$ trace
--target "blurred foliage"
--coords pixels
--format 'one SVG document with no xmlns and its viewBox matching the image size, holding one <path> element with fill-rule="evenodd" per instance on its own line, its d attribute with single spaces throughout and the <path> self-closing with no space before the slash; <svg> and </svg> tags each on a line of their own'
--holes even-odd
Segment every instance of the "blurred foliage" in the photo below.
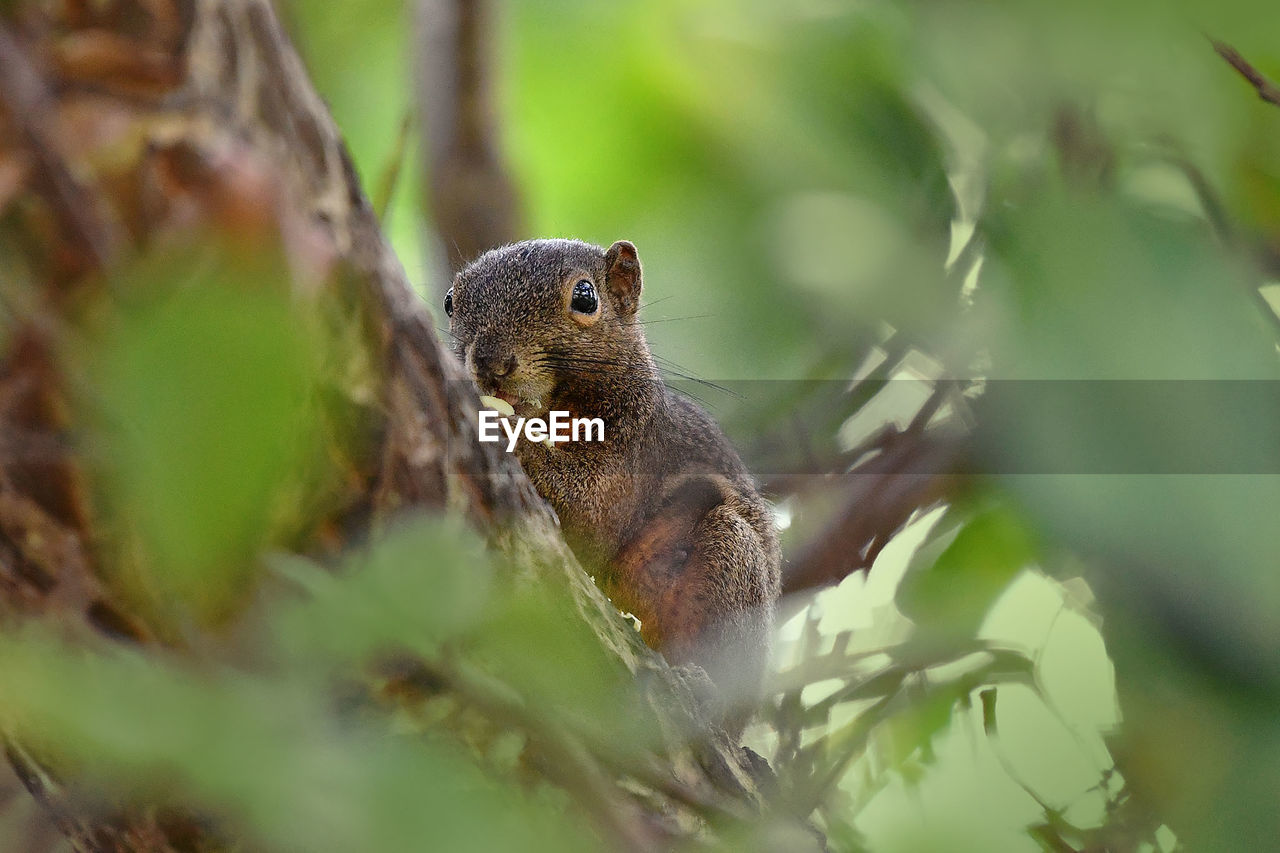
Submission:
<svg viewBox="0 0 1280 853">
<path fill-rule="evenodd" d="M 93 452 L 102 460 L 107 511 L 117 520 L 119 564 L 128 590 L 161 620 L 194 618 L 203 623 L 223 617 L 242 599 L 254 554 L 282 537 L 282 519 L 292 514 L 280 487 L 304 465 L 317 464 L 320 427 L 308 405 L 322 343 L 299 322 L 285 290 L 261 283 L 288 280 L 281 258 L 214 251 L 158 255 L 121 274 L 133 297 L 112 316 L 99 311 L 96 325 L 68 356 L 87 373 L 87 389 L 80 402 L 95 425 Z"/>
<path fill-rule="evenodd" d="M 1277 322 L 1258 295 L 1280 269 L 1280 115 L 1215 55 L 1203 34 L 1226 40 L 1272 76 L 1280 76 L 1280 15 L 1260 0 L 1048 3 L 712 0 L 552 0 L 503 5 L 497 41 L 504 139 L 536 234 L 634 240 L 645 263 L 648 337 L 672 374 L 757 382 L 739 398 L 694 385 L 744 447 L 787 445 L 817 454 L 800 473 L 829 473 L 886 420 L 909 421 L 919 404 L 918 380 L 974 379 L 939 415 L 975 427 L 980 484 L 968 494 L 917 519 L 882 552 L 872 572 L 789 608 L 762 721 L 748 736 L 780 776 L 777 813 L 813 817 L 834 850 L 1269 849 L 1280 836 L 1280 631 Z M 241 285 L 279 272 L 267 268 L 199 271 L 196 280 L 141 303 L 73 357 L 93 366 L 97 419 L 87 441 L 104 461 L 107 502 L 126 520 L 127 553 L 146 567 L 137 592 L 179 626 L 255 601 L 231 651 L 198 663 L 115 649 L 74 652 L 49 635 L 15 632 L 0 640 L 0 721 L 58 764 L 79 764 L 96 795 L 190 797 L 227 827 L 280 850 L 416 849 L 427 835 L 442 849 L 578 849 L 600 844 L 579 750 L 633 769 L 655 741 L 632 689 L 556 592 L 503 589 L 482 549 L 457 526 L 418 520 L 386 532 L 336 568 L 260 553 L 287 543 L 277 485 L 315 457 L 303 396 L 316 345 L 287 304 Z M 287 4 L 310 68 L 346 135 L 367 188 L 389 173 L 410 95 L 408 10 L 401 0 Z M 411 156 L 387 212 L 394 243 L 415 279 L 430 269 Z M 838 478 L 812 477 L 779 502 L 791 551 L 819 530 L 837 503 Z M 1118 379 L 1255 383 L 1239 409 L 1222 409 Z M 777 846 L 775 814 L 759 823 L 723 821 L 726 849 Z M 1025 381 L 1088 380 L 1089 405 L 1055 406 Z M 1084 474 L 1062 464 L 1081 448 L 1101 466 Z M 177 265 L 134 270 L 139 281 L 168 281 Z M 407 680 L 397 666 L 407 655 L 426 668 Z M 390 695 L 398 734 L 379 717 Z"/>
<path fill-rule="evenodd" d="M 916 552 L 898 593 L 898 606 L 907 617 L 920 624 L 928 626 L 930 634 L 949 646 L 974 635 L 994 601 L 1023 569 L 1035 561 L 1036 552 L 1028 534 L 1017 520 L 998 508 L 961 518 L 954 511 L 935 529 L 933 541 Z"/>
<path fill-rule="evenodd" d="M 389 738 L 382 718 L 370 714 L 377 685 L 364 673 L 381 658 L 410 652 L 441 661 L 441 645 L 477 637 L 490 649 L 501 642 L 505 651 L 489 659 L 495 670 L 539 672 L 533 662 L 554 651 L 574 623 L 563 619 L 545 623 L 541 634 L 528 634 L 523 624 L 493 617 L 512 604 L 493 587 L 484 551 L 460 525 L 417 521 L 399 528 L 336 575 L 294 556 L 279 568 L 272 619 L 250 628 L 256 665 L 198 664 L 115 647 L 74 653 L 49 635 L 33 631 L 0 640 L 0 689 L 7 698 L 0 713 L 4 729 L 57 768 L 79 767 L 77 780 L 117 809 L 138 797 L 200 804 L 225 838 L 241 835 L 277 850 L 419 850 L 424 838 L 444 849 L 580 850 L 595 847 L 582 825 L 538 806 L 537 791 L 524 797 L 511 784 L 486 773 L 446 730 L 467 727 L 465 719 L 427 727 L 422 721 L 436 713 L 429 700 L 406 705 L 403 733 Z M 602 653 L 591 659 L 582 652 L 575 670 L 591 692 L 619 686 L 618 673 L 608 673 Z M 432 570 L 405 558 L 421 547 L 438 558 Z M 455 702 L 473 695 L 457 675 Z M 336 702 L 345 683 L 350 699 Z M 538 687 L 536 674 L 520 687 Z"/>
</svg>

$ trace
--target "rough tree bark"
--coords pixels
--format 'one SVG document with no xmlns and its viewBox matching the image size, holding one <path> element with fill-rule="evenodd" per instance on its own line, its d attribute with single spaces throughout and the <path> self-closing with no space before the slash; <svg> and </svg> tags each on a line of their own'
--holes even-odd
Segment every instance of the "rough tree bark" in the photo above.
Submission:
<svg viewBox="0 0 1280 853">
<path fill-rule="evenodd" d="M 527 578 L 556 577 L 572 590 L 580 616 L 633 673 L 646 676 L 652 708 L 671 737 L 670 750 L 634 811 L 664 814 L 664 825 L 695 832 L 694 801 L 750 810 L 760 805 L 749 756 L 706 724 L 688 687 L 640 642 L 565 549 L 553 518 L 510 456 L 474 441 L 475 396 L 436 336 L 375 218 L 335 126 L 267 0 L 68 0 L 58 4 L 17 0 L 0 11 L 0 241 L 7 326 L 0 373 L 0 622 L 44 618 L 130 642 L 163 642 L 163 632 L 129 607 L 102 571 L 102 534 L 67 393 L 79 377 L 65 375 L 56 354 L 73 316 L 87 301 L 128 299 L 129 279 L 113 273 L 174 237 L 209 229 L 252 241 L 265 232 L 279 236 L 292 265 L 309 268 L 313 290 L 296 297 L 333 305 L 359 329 L 367 364 L 329 377 L 374 438 L 358 447 L 332 447 L 350 473 L 297 542 L 300 550 L 339 551 L 348 540 L 404 506 L 463 512 Z M 22 780 L 78 850 L 190 850 L 200 827 L 155 814 L 90 818 L 59 797 L 58 783 L 11 742 L 7 754 Z M 691 742 L 679 734 L 692 728 L 703 733 Z"/>
</svg>

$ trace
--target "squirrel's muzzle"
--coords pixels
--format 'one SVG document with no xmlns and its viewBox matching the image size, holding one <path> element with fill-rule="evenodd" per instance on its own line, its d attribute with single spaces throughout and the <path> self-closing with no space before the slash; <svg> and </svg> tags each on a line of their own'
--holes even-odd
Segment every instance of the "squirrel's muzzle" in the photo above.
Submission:
<svg viewBox="0 0 1280 853">
<path fill-rule="evenodd" d="M 501 351 L 496 345 L 491 344 L 485 345 L 477 344 L 471 351 L 471 368 L 474 376 L 480 384 L 493 384 L 511 374 L 515 369 L 517 361 L 513 353 Z"/>
</svg>

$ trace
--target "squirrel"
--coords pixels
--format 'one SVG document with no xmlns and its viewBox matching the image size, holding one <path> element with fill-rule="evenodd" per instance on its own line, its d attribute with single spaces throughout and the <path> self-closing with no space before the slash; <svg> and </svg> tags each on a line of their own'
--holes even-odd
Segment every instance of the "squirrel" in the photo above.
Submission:
<svg viewBox="0 0 1280 853">
<path fill-rule="evenodd" d="M 617 607 L 639 619 L 642 638 L 675 665 L 701 665 L 717 689 L 727 730 L 739 735 L 746 720 L 743 709 L 760 688 L 768 658 L 774 611 L 780 588 L 780 553 L 772 513 L 741 460 L 717 425 L 698 405 L 665 387 L 637 318 L 642 282 L 641 266 L 634 244 L 620 240 L 607 249 L 577 240 L 541 239 L 507 245 L 484 253 L 459 272 L 444 299 L 453 348 L 481 393 L 502 399 L 521 417 L 545 417 L 549 409 L 605 421 L 604 440 L 547 445 L 523 440 L 514 451 L 536 489 L 557 513 L 568 544 Z"/>
</svg>

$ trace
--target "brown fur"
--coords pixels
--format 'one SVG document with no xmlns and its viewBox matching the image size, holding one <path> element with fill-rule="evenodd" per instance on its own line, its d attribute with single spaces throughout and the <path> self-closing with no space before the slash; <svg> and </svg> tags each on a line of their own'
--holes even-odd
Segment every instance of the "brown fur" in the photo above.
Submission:
<svg viewBox="0 0 1280 853">
<path fill-rule="evenodd" d="M 662 383 L 637 318 L 642 271 L 633 245 L 621 241 L 609 249 L 571 240 L 534 240 L 493 249 L 462 270 L 454 281 L 451 326 L 456 351 L 482 392 L 516 398 L 517 414 L 542 416 L 550 409 L 568 410 L 575 417 L 603 417 L 606 441 L 559 444 L 552 448 L 521 441 L 515 450 L 532 483 L 559 515 L 568 542 L 618 606 L 642 620 L 642 636 L 675 663 L 700 663 L 729 697 L 744 698 L 757 690 L 766 664 L 775 602 L 779 593 L 779 550 L 770 512 L 741 461 L 711 418 L 692 402 L 674 395 Z M 575 317 L 568 307 L 573 284 L 584 278 L 595 284 L 600 306 L 594 318 Z M 742 719 L 735 714 L 731 727 L 740 728 Z"/>
</svg>

